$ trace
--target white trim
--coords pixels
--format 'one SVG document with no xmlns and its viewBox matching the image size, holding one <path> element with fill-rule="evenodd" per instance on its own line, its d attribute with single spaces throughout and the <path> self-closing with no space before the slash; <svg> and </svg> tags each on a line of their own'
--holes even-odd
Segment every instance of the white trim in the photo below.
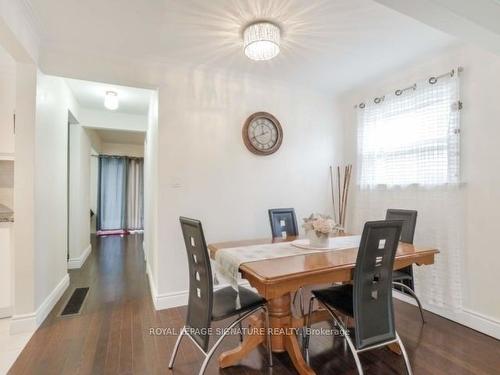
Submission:
<svg viewBox="0 0 500 375">
<path fill-rule="evenodd" d="M 66 273 L 60 282 L 56 286 L 49 295 L 36 310 L 35 312 L 26 314 L 12 316 L 10 324 L 10 333 L 13 334 L 35 331 L 45 319 L 62 296 L 70 284 L 69 274 Z"/>
<path fill-rule="evenodd" d="M 394 289 L 393 290 L 393 297 L 404 302 L 417 306 L 417 304 L 414 298 L 401 292 Z"/>
<path fill-rule="evenodd" d="M 0 319 L 5 318 L 12 316 L 12 308 L 13 307 L 10 306 L 6 307 L 0 308 Z"/>
<path fill-rule="evenodd" d="M 156 294 L 156 289 L 153 297 L 153 288 L 151 288 L 153 298 L 153 302 L 156 310 L 160 310 L 183 306 L 187 305 L 188 301 L 189 291 L 187 290 L 175 292 L 165 293 L 160 295 Z M 251 288 L 251 287 L 247 280 L 242 280 L 239 285 L 244 287 Z M 230 285 L 226 284 L 222 284 L 220 285 L 214 286 L 214 291 L 216 291 Z"/>
<path fill-rule="evenodd" d="M 15 154 L 13 153 L 0 153 L 0 160 L 7 161 L 14 161 L 15 159 Z"/>
<path fill-rule="evenodd" d="M 154 298 L 155 310 L 161 310 L 181 306 L 187 305 L 188 301 L 188 290 L 183 291 L 167 293 L 158 295 Z"/>
<path fill-rule="evenodd" d="M 476 312 L 466 308 L 462 308 L 461 311 L 452 312 L 433 306 L 423 305 L 424 310 L 426 310 L 462 325 L 475 330 L 479 332 L 500 340 L 500 321 Z M 417 304 L 413 298 L 397 291 L 393 291 L 393 297 L 404 302 L 409 303 L 416 306 Z"/>
<path fill-rule="evenodd" d="M 159 310 L 162 309 L 158 307 L 157 302 L 157 290 L 156 285 L 153 279 L 153 276 L 151 271 L 149 262 L 147 262 L 146 265 L 146 275 L 147 273 L 150 289 L 150 291 L 155 310 Z"/>
<path fill-rule="evenodd" d="M 465 308 L 463 308 L 463 324 L 473 329 L 500 340 L 500 321 L 493 318 L 476 312 Z"/>
<path fill-rule="evenodd" d="M 89 255 L 90 255 L 92 248 L 91 244 L 90 243 L 78 258 L 70 258 L 68 261 L 67 268 L 70 269 L 77 269 L 81 268 L 84 264 Z"/>
</svg>

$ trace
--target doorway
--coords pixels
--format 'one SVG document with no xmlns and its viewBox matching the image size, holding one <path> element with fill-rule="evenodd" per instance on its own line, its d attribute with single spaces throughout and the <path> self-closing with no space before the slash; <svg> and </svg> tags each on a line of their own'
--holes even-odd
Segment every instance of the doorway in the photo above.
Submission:
<svg viewBox="0 0 500 375">
<path fill-rule="evenodd" d="M 139 232 L 143 230 L 144 175 L 143 171 L 144 165 L 143 158 L 137 157 L 110 155 L 99 155 L 99 162 L 98 208 L 97 223 L 97 235 L 121 234 L 121 235 L 133 232 Z"/>
</svg>

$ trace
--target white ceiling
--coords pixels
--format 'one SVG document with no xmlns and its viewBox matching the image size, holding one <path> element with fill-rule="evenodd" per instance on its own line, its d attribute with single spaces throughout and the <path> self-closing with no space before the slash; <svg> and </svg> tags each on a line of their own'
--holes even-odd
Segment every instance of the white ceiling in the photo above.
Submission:
<svg viewBox="0 0 500 375">
<path fill-rule="evenodd" d="M 102 83 L 71 79 L 65 79 L 75 98 L 82 107 L 100 110 L 107 110 L 104 106 L 104 97 L 106 91 L 114 91 L 118 94 L 119 102 L 119 109 L 113 112 L 121 112 L 131 114 L 144 115 L 148 113 L 149 102 L 151 93 L 150 90 L 136 88 Z"/>
<path fill-rule="evenodd" d="M 423 23 L 447 33 L 470 43 L 479 45 L 500 55 L 500 0 L 421 0 L 417 1 L 413 0 L 375 0 L 375 1 L 399 12 L 407 15 Z"/>
<path fill-rule="evenodd" d="M 454 38 L 371 0 L 187 0 L 85 0 L 65 0 L 63 7 L 60 0 L 26 0 L 30 2 L 42 36 L 42 48 L 46 51 L 66 51 L 66 57 L 74 53 L 121 58 L 125 64 L 139 61 L 146 65 L 166 63 L 195 66 L 207 66 L 237 74 L 250 74 L 269 79 L 298 82 L 313 87 L 333 91 L 343 90 L 416 59 L 424 59 L 427 55 L 456 42 Z M 256 19 L 270 19 L 282 26 L 282 54 L 268 62 L 255 62 L 246 58 L 242 50 L 241 27 Z M 89 59 L 93 71 L 97 71 L 100 61 Z"/>
<path fill-rule="evenodd" d="M 104 143 L 130 144 L 137 145 L 144 145 L 145 136 L 145 132 L 138 132 L 118 130 L 92 128 L 92 130 L 96 132 L 100 139 Z"/>
</svg>

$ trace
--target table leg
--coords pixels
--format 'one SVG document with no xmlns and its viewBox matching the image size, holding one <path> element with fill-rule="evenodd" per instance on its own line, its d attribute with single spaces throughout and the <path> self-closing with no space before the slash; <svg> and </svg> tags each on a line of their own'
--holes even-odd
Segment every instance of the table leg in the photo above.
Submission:
<svg viewBox="0 0 500 375">
<path fill-rule="evenodd" d="M 302 375 L 314 375 L 315 373 L 307 364 L 303 357 L 297 340 L 296 331 L 296 320 L 293 319 L 291 309 L 291 297 L 289 293 L 280 297 L 268 301 L 270 321 L 270 326 L 273 331 L 272 342 L 272 352 L 287 352 L 291 359 L 298 373 Z"/>
<path fill-rule="evenodd" d="M 260 314 L 250 316 L 249 321 L 249 333 L 244 336 L 242 343 L 237 347 L 231 350 L 224 352 L 220 355 L 218 360 L 220 368 L 226 368 L 237 364 L 261 343 L 265 343 L 265 336 L 260 334 L 260 329 L 264 327 L 264 317 Z"/>
<path fill-rule="evenodd" d="M 299 325 L 299 320 L 293 319 L 291 311 L 291 298 L 289 293 L 283 296 L 268 301 L 268 305 L 270 322 L 270 328 L 272 333 L 271 342 L 273 352 L 287 352 L 291 359 L 297 371 L 301 375 L 314 375 L 315 373 L 307 364 L 303 357 L 297 340 L 296 331 Z M 238 363 L 260 344 L 265 344 L 265 336 L 259 334 L 259 328 L 264 327 L 264 319 L 262 314 L 254 315 L 250 318 L 249 334 L 245 335 L 243 342 L 235 349 L 222 353 L 219 357 L 219 368 L 225 368 L 234 365 Z"/>
<path fill-rule="evenodd" d="M 402 355 L 402 352 L 400 347 L 398 343 L 392 343 L 387 346 L 389 350 L 390 350 L 395 353 L 399 355 Z"/>
</svg>

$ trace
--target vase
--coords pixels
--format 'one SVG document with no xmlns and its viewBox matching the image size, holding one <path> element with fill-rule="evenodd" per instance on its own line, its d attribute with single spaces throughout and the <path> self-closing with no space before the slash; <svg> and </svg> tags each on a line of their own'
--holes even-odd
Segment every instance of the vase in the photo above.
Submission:
<svg viewBox="0 0 500 375">
<path fill-rule="evenodd" d="M 320 248 L 327 248 L 329 245 L 329 239 L 328 235 L 318 235 L 314 230 L 310 230 L 307 232 L 307 236 L 309 240 L 309 244 L 311 247 Z"/>
</svg>

